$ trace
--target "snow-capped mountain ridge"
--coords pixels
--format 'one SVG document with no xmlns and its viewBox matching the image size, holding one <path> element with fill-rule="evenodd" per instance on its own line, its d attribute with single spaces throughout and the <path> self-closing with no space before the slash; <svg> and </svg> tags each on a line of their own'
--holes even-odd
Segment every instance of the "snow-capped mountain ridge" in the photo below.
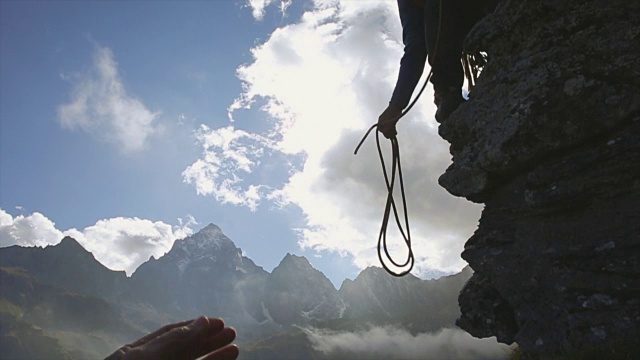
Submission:
<svg viewBox="0 0 640 360">
<path fill-rule="evenodd" d="M 217 252 L 221 250 L 231 250 L 231 249 L 240 251 L 235 245 L 222 231 L 219 227 L 213 224 L 210 224 L 200 231 L 182 240 L 176 240 L 171 250 L 179 249 L 192 256 L 199 257 L 206 255 L 212 252 Z"/>
<path fill-rule="evenodd" d="M 157 259 L 153 258 L 141 265 L 131 277 L 127 278 L 124 273 L 113 272 L 105 268 L 88 252 L 69 237 L 56 246 L 35 249 L 14 247 L 3 249 L 2 266 L 23 267 L 43 281 L 71 291 L 132 302 L 146 307 L 151 306 L 161 313 L 168 314 L 176 318 L 187 318 L 206 313 L 222 317 L 237 326 L 307 325 L 319 322 L 343 319 L 363 318 L 367 321 L 386 321 L 390 319 L 411 322 L 430 304 L 438 303 L 438 313 L 443 313 L 444 304 L 455 304 L 455 293 L 445 296 L 446 300 L 439 300 L 442 290 L 414 277 L 394 279 L 379 268 L 368 268 L 354 280 L 346 280 L 339 292 L 324 274 L 312 266 L 306 257 L 287 254 L 271 273 L 258 266 L 249 258 L 243 256 L 241 251 L 216 225 L 209 225 L 201 231 L 175 243 L 169 252 Z M 444 318 L 451 325 L 457 308 L 444 311 Z"/>
</svg>

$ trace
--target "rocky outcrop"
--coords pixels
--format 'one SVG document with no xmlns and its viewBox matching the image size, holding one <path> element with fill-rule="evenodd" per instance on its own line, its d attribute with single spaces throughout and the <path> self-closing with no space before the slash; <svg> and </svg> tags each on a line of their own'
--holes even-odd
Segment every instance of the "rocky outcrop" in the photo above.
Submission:
<svg viewBox="0 0 640 360">
<path fill-rule="evenodd" d="M 305 257 L 287 254 L 267 279 L 264 303 L 265 309 L 273 320 L 280 324 L 306 324 L 312 321 L 323 321 L 341 318 L 344 312 L 345 305 L 330 280 L 321 272 L 313 267 Z"/>
<path fill-rule="evenodd" d="M 55 246 L 25 248 L 16 245 L 0 249 L 0 265 L 4 267 L 22 267 L 42 282 L 70 292 L 80 293 L 107 299 L 116 299 L 126 296 L 125 285 L 127 279 L 124 271 L 111 271 L 98 262 L 92 254 L 85 249 L 74 239 L 70 237 L 65 237 Z"/>
<path fill-rule="evenodd" d="M 139 267 L 131 278 L 130 287 L 136 299 L 141 299 L 160 309 L 171 312 L 175 311 L 190 316 L 196 316 L 202 313 L 216 314 L 229 320 L 239 323 L 261 321 L 265 320 L 259 299 L 263 297 L 264 285 L 269 272 L 258 266 L 250 259 L 242 255 L 242 251 L 224 234 L 218 226 L 211 224 L 198 232 L 182 240 L 177 240 L 170 251 L 159 259 L 153 258 Z"/>
<path fill-rule="evenodd" d="M 67 291 L 41 282 L 22 268 L 0 267 L 0 341 L 3 359 L 100 359 L 122 344 L 145 335 L 130 323 L 118 307 L 101 298 Z M 109 337 L 99 338 L 96 334 L 111 333 Z"/>
<path fill-rule="evenodd" d="M 347 306 L 344 316 L 347 318 L 358 319 L 364 323 L 385 324 L 398 324 L 414 333 L 435 331 L 439 329 L 453 326 L 456 318 L 460 315 L 458 305 L 450 300 L 455 298 L 465 282 L 470 278 L 472 271 L 467 267 L 457 274 L 448 276 L 435 280 L 422 280 L 410 274 L 403 277 L 391 277 L 384 269 L 377 267 L 369 267 L 361 272 L 355 280 L 345 279 L 339 291 Z"/>
<path fill-rule="evenodd" d="M 450 142 L 454 162 L 440 178 L 440 184 L 451 193 L 486 205 L 477 230 L 467 243 L 462 255 L 475 272 L 459 296 L 462 315 L 457 324 L 476 337 L 496 336 L 504 343 L 517 342 L 522 349 L 533 356 L 584 349 L 588 346 L 608 346 L 620 342 L 631 344 L 640 338 L 640 102 L 638 57 L 640 53 L 640 3 L 636 1 L 609 1 L 507 0 L 472 30 L 465 43 L 466 49 L 487 51 L 490 60 L 469 98 L 439 129 L 441 135 Z"/>
</svg>

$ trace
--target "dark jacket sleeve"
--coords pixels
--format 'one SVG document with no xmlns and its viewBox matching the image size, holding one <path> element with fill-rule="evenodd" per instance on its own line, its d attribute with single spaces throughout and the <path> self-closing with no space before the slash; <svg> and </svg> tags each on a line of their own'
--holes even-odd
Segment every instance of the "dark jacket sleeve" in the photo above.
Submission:
<svg viewBox="0 0 640 360">
<path fill-rule="evenodd" d="M 407 0 L 398 0 L 398 3 L 403 32 L 404 53 L 400 63 L 400 68 L 397 81 L 395 87 L 390 103 L 394 106 L 404 109 L 408 104 L 412 94 L 424 70 L 425 64 L 427 57 L 427 48 L 425 38 L 424 8 L 417 6 L 415 1 Z"/>
</svg>

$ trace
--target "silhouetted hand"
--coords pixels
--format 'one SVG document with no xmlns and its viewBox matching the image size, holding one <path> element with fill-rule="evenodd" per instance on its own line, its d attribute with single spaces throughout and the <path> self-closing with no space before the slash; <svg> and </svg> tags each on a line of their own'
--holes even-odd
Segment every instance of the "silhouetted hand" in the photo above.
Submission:
<svg viewBox="0 0 640 360">
<path fill-rule="evenodd" d="M 388 139 L 393 137 L 397 134 L 395 126 L 403 110 L 390 104 L 379 117 L 377 125 L 378 125 L 377 129 Z"/>
<path fill-rule="evenodd" d="M 129 345 L 125 345 L 104 360 L 168 360 L 175 359 L 194 360 L 206 355 L 203 360 L 232 360 L 238 357 L 239 351 L 236 345 L 228 345 L 237 337 L 234 329 L 226 327 L 220 318 L 210 318 L 202 316 L 195 320 L 190 320 L 167 325 Z"/>
</svg>

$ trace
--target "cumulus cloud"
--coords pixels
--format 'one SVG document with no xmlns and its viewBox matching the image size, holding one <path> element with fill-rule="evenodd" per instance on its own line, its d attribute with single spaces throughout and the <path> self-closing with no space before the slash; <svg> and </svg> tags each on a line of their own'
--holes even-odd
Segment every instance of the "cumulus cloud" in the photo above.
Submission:
<svg viewBox="0 0 640 360">
<path fill-rule="evenodd" d="M 346 355 L 351 354 L 356 355 L 360 358 L 375 359 L 400 359 L 407 360 L 414 359 L 427 360 L 456 359 L 460 360 L 505 359 L 510 352 L 510 348 L 497 342 L 496 338 L 478 339 L 459 329 L 443 329 L 436 333 L 426 333 L 413 335 L 405 330 L 389 327 L 373 327 L 365 331 L 357 332 L 338 332 L 314 329 L 303 329 L 315 350 L 330 355 Z"/>
<path fill-rule="evenodd" d="M 266 150 L 274 147 L 268 138 L 236 129 L 230 126 L 213 130 L 202 124 L 195 136 L 203 148 L 203 156 L 183 171 L 182 175 L 185 182 L 195 185 L 198 195 L 213 195 L 219 202 L 247 206 L 254 212 L 257 208 L 260 198 L 264 196 L 265 186 L 246 183 L 243 179 L 242 174 L 250 174 Z"/>
<path fill-rule="evenodd" d="M 171 247 L 176 239 L 180 239 L 193 234 L 192 226 L 197 224 L 196 220 L 190 215 L 184 220 L 178 219 L 179 224 L 174 226 L 158 221 L 154 222 L 146 219 L 120 217 L 100 220 L 94 225 L 78 230 L 74 228 L 63 231 L 59 230 L 52 221 L 45 216 L 36 212 L 27 216 L 19 215 L 15 218 L 4 210 L 0 208 L 0 246 L 4 247 L 13 245 L 28 246 L 45 246 L 58 244 L 64 236 L 73 237 L 101 263 L 112 270 L 124 270 L 130 276 L 136 268 L 152 256 L 159 257 L 166 253 Z"/>
<path fill-rule="evenodd" d="M 247 5 L 252 9 L 252 13 L 253 17 L 257 20 L 262 20 L 265 14 L 265 11 L 268 6 L 277 3 L 279 4 L 279 8 L 283 16 L 286 12 L 287 8 L 291 5 L 293 0 L 247 0 Z"/>
<path fill-rule="evenodd" d="M 94 135 L 100 136 L 119 145 L 124 152 L 136 151 L 144 148 L 150 137 L 159 132 L 161 128 L 157 125 L 158 112 L 152 112 L 138 99 L 130 95 L 126 91 L 118 70 L 118 65 L 111 50 L 107 48 L 96 45 L 91 68 L 86 72 L 72 76 L 67 75 L 63 77 L 73 83 L 70 102 L 59 106 L 57 110 L 58 121 L 64 127 L 70 129 L 78 128 Z"/>
<path fill-rule="evenodd" d="M 186 171 L 185 180 L 193 183 L 201 194 L 210 194 L 224 202 L 246 205 L 254 209 L 264 200 L 300 207 L 307 223 L 297 230 L 301 247 L 353 256 L 358 267 L 379 265 L 375 250 L 386 194 L 374 139 L 369 139 L 357 156 L 353 156 L 354 148 L 367 128 L 375 122 L 389 100 L 397 74 L 402 53 L 401 30 L 395 2 L 315 0 L 312 9 L 305 12 L 298 21 L 275 29 L 267 40 L 251 49 L 253 60 L 237 69 L 244 90 L 229 108 L 232 130 L 239 131 L 244 124 L 233 119 L 237 113 L 258 106 L 270 128 L 254 135 L 248 130 L 236 138 L 235 149 L 250 144 L 264 147 L 288 157 L 301 156 L 304 160 L 301 168 L 291 168 L 287 179 L 280 187 L 257 179 L 247 183 L 247 171 L 238 166 L 239 161 L 230 156 L 209 161 L 209 150 Z M 435 108 L 431 101 L 433 93 L 429 86 L 422 99 L 409 115 L 400 122 L 398 129 L 416 263 L 415 274 L 420 275 L 432 269 L 448 272 L 459 271 L 465 264 L 459 255 L 466 240 L 474 231 L 480 211 L 480 207 L 451 196 L 437 184 L 437 179 L 449 164 L 448 144 L 439 137 L 433 116 Z M 256 187 L 250 202 L 239 195 L 237 202 L 229 201 L 214 189 L 225 181 L 241 186 L 240 194 Z M 268 163 L 259 151 L 245 151 L 243 161 L 252 172 Z M 405 251 L 398 233 L 390 232 L 393 253 L 401 258 Z M 229 130 L 202 128 L 199 138 L 204 148 L 208 147 L 203 135 Z M 234 171 L 230 173 L 220 172 L 226 162 Z M 383 138 L 384 154 L 391 154 L 386 142 Z"/>
<path fill-rule="evenodd" d="M 4 247 L 13 245 L 30 246 L 44 246 L 57 244 L 64 236 L 62 232 L 56 228 L 54 223 L 49 219 L 40 213 L 35 212 L 27 216 L 21 215 L 14 217 L 2 209 L 0 209 L 0 247 Z"/>
</svg>

